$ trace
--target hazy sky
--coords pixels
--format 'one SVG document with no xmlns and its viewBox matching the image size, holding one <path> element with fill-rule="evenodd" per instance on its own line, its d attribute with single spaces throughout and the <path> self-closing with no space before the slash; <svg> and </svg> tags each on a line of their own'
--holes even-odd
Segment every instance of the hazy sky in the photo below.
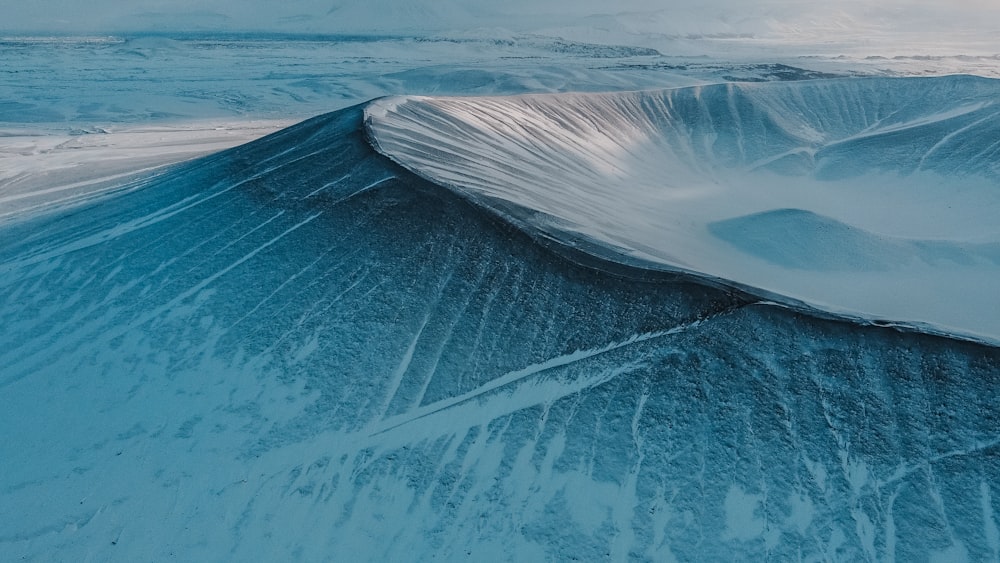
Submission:
<svg viewBox="0 0 1000 563">
<path fill-rule="evenodd" d="M 1000 0 L 764 0 L 504 0 L 281 0 L 0 0 L 0 30 L 11 32 L 112 32 L 151 30 L 257 30 L 319 32 L 345 32 L 452 31 L 466 28 L 557 29 L 563 26 L 630 26 L 644 33 L 807 33 L 814 28 L 828 32 L 868 27 L 901 32 L 943 28 L 959 33 L 966 29 L 1000 33 Z M 656 17 L 638 17 L 635 13 L 656 12 Z"/>
</svg>

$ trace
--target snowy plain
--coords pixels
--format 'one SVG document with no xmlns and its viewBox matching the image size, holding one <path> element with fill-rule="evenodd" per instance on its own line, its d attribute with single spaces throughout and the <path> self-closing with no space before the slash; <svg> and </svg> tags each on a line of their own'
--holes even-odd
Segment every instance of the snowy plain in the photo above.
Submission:
<svg viewBox="0 0 1000 563">
<path fill-rule="evenodd" d="M 803 315 L 762 301 L 760 296 L 673 276 L 586 268 L 438 184 L 423 163 L 402 168 L 371 148 L 368 136 L 389 140 L 363 118 L 375 108 L 430 112 L 495 104 L 508 115 L 539 118 L 524 106 L 563 98 L 439 98 L 435 96 L 643 90 L 646 94 L 572 96 L 564 111 L 599 102 L 603 119 L 614 101 L 691 95 L 690 85 L 729 101 L 733 92 L 758 92 L 757 86 L 709 86 L 719 82 L 878 76 L 966 72 L 995 76 L 996 55 L 907 51 L 878 59 L 852 54 L 761 55 L 758 43 L 722 57 L 740 39 L 678 40 L 687 45 L 714 45 L 705 57 L 512 34 L 500 37 L 309 39 L 242 38 L 18 39 L 3 43 L 4 156 L 0 214 L 0 419 L 0 460 L 0 505 L 18 516 L 0 520 L 0 559 L 23 560 L 689 560 L 976 561 L 1000 558 L 999 356 L 996 347 Z M 910 215 L 881 215 L 882 203 L 906 196 L 911 215 L 928 212 L 943 186 L 892 169 L 859 185 L 822 176 L 802 161 L 746 160 L 705 149 L 712 175 L 687 162 L 683 178 L 721 188 L 715 199 L 672 197 L 725 240 L 732 231 L 767 238 L 777 228 L 824 228 L 874 247 L 873 261 L 923 255 L 905 238 L 995 242 L 995 159 L 967 159 L 982 166 L 945 196 L 959 208 L 917 231 Z M 960 123 L 991 125 L 990 83 L 963 77 L 986 93 L 940 109 L 916 104 L 913 117 L 868 133 L 961 131 Z M 678 160 L 653 159 L 651 174 L 638 174 L 610 139 L 593 174 L 626 178 L 616 186 L 630 190 Z M 674 212 L 666 203 L 599 197 L 607 214 Z M 646 262 L 664 259 L 656 223 L 611 241 L 643 244 Z M 790 155 L 835 148 L 820 128 L 790 136 Z M 763 202 L 739 198 L 732 176 L 774 179 Z M 549 215 L 529 218 L 544 226 L 561 211 L 591 226 L 590 215 L 534 202 Z M 241 142 L 290 120 L 324 114 L 246 145 Z M 533 154 L 581 160 L 551 142 Z M 758 91 L 800 94 L 811 86 L 768 85 Z M 742 252 L 711 243 L 717 264 Z M 538 172 L 543 162 L 519 157 L 519 174 Z M 232 144 L 236 148 L 172 166 L 163 165 Z M 470 187 L 495 178 L 466 166 Z M 358 104 L 385 94 L 433 96 Z M 879 152 L 855 149 L 846 156 L 881 161 Z M 47 186 L 54 201 L 20 197 Z M 436 123 L 459 128 L 470 111 Z M 712 241 L 706 228 L 680 240 Z M 722 123 L 701 133 L 725 139 Z M 71 175 L 91 183 L 64 190 Z M 489 137 L 509 151 L 511 136 Z M 803 251 L 790 260 L 826 260 Z M 499 205 L 522 228 L 527 219 Z M 985 152 L 991 138 L 970 136 Z M 381 147 L 401 162 L 410 154 Z M 557 234 L 580 229 L 562 222 Z"/>
</svg>

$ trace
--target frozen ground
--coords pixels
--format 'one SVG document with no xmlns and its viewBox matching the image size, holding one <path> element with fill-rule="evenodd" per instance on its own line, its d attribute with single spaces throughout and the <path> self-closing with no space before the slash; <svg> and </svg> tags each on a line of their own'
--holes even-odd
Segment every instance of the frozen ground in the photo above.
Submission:
<svg viewBox="0 0 1000 563">
<path fill-rule="evenodd" d="M 0 253 L 0 325 L 5 326 L 0 401 L 2 475 L 0 505 L 16 508 L 17 518 L 0 519 L 0 554 L 10 560 L 258 560 L 567 560 L 987 560 L 1000 556 L 998 443 L 1000 356 L 998 349 L 888 329 L 821 320 L 762 303 L 748 295 L 624 268 L 605 273 L 560 258 L 515 229 L 375 154 L 364 138 L 361 107 L 310 120 L 257 142 L 177 167 L 124 194 L 5 226 Z"/>
<path fill-rule="evenodd" d="M 337 41 L 163 39 L 33 40 L 4 42 L 0 86 L 5 154 L 0 200 L 46 189 L 62 206 L 22 197 L 0 227 L 0 514 L 0 561 L 321 560 L 986 561 L 1000 559 L 1000 355 L 999 348 L 925 334 L 824 319 L 780 307 L 747 292 L 591 256 L 530 234 L 373 151 L 358 102 L 383 94 L 441 95 L 650 89 L 721 82 L 904 72 L 862 58 L 754 59 L 686 58 L 540 38 L 508 37 L 500 41 L 361 38 Z M 879 219 L 876 205 L 845 213 L 828 199 L 809 196 L 777 213 L 747 208 L 732 217 L 714 217 L 705 232 L 741 252 L 783 256 L 799 265 L 856 266 L 852 252 L 833 257 L 768 244 L 774 230 L 813 228 L 869 246 L 876 261 L 903 251 L 923 261 L 937 246 L 914 239 L 908 216 Z M 929 111 L 923 103 L 873 129 L 912 148 L 991 114 L 961 86 L 952 97 L 965 102 Z M 958 184 L 953 173 L 936 167 L 969 217 L 957 236 L 968 243 L 977 228 L 992 237 L 981 177 L 995 188 L 995 159 L 968 159 L 982 164 Z M 789 170 L 768 161 L 746 176 L 800 179 L 811 190 L 849 186 L 820 160 L 791 160 Z M 345 107 L 224 152 L 139 174 L 131 172 L 190 156 L 187 137 L 214 148 L 267 130 L 277 122 Z M 844 154 L 815 138 L 810 148 L 867 170 L 886 155 L 857 148 Z M 852 198 L 912 196 L 910 184 L 894 181 Z M 712 164 L 742 163 L 741 151 L 703 148 Z M 706 138 L 736 139 L 732 119 L 701 130 Z M 920 232 L 921 239 L 946 237 L 958 223 L 945 213 L 939 226 Z M 991 136 L 970 136 L 947 152 L 990 148 Z M 748 87 L 704 86 L 724 100 Z M 796 197 L 794 187 L 778 186 L 767 197 Z M 918 72 L 955 69 L 935 58 Z M 70 174 L 90 184 L 66 191 Z M 783 135 L 792 147 L 804 138 Z"/>
</svg>

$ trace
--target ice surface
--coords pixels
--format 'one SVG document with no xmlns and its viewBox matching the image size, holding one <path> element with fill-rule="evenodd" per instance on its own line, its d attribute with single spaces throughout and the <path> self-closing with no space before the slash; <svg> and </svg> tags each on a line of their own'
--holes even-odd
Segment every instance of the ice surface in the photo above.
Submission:
<svg viewBox="0 0 1000 563">
<path fill-rule="evenodd" d="M 367 110 L 368 130 L 380 151 L 420 175 L 453 189 L 540 236 L 631 265 L 691 272 L 749 289 L 759 295 L 861 319 L 887 321 L 1000 343 L 1000 228 L 995 220 L 1000 211 L 1000 80 L 962 76 L 936 78 L 859 78 L 761 84 L 728 84 L 628 93 L 445 98 L 412 97 L 380 99 Z"/>
<path fill-rule="evenodd" d="M 809 317 L 762 303 L 745 294 L 607 263 L 602 270 L 578 266 L 447 190 L 421 179 L 370 149 L 357 107 L 307 121 L 256 142 L 171 169 L 137 189 L 0 227 L 0 460 L 0 507 L 0 556 L 4 560 L 569 560 L 857 560 L 994 559 L 1000 554 L 999 350 L 943 338 Z M 829 221 L 797 210 L 719 226 L 722 232 L 778 223 Z"/>
</svg>

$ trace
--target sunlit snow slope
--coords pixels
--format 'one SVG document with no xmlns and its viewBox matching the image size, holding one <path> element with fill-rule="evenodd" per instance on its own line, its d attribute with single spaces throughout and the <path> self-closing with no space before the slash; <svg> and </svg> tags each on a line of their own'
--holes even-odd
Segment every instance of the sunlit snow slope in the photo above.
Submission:
<svg viewBox="0 0 1000 563">
<path fill-rule="evenodd" d="M 844 79 L 762 84 L 730 84 L 630 93 L 461 98 L 394 97 L 377 101 L 366 109 L 369 133 L 379 150 L 419 175 L 455 189 L 536 234 L 615 260 L 645 267 L 692 272 L 739 286 L 785 302 L 872 321 L 881 320 L 1000 343 L 1000 115 L 1000 81 L 966 76 L 936 78 Z"/>
<path fill-rule="evenodd" d="M 580 266 L 450 191 L 416 176 L 374 151 L 366 140 L 360 106 L 312 119 L 245 146 L 173 167 L 113 195 L 0 225 L 0 561 L 763 561 L 990 561 L 1000 555 L 1000 348 L 923 334 L 816 318 L 693 279 L 606 263 L 599 269 Z M 826 221 L 794 211 L 767 221 Z"/>
</svg>

